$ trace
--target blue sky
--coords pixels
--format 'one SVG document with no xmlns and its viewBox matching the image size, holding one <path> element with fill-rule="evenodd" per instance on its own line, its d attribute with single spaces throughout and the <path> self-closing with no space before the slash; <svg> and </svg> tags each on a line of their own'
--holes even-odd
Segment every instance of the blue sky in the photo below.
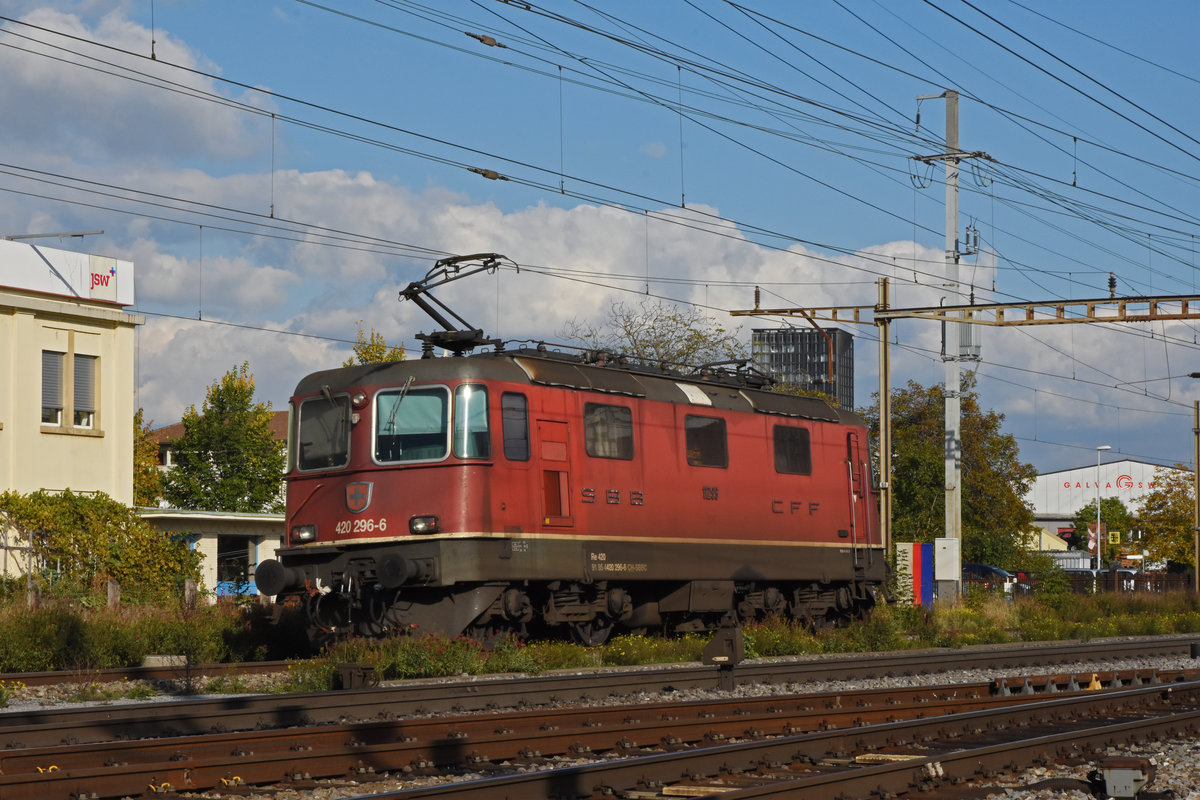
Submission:
<svg viewBox="0 0 1200 800">
<path fill-rule="evenodd" d="M 945 298 L 942 171 L 912 159 L 943 150 L 944 102 L 916 97 L 960 90 L 960 148 L 989 154 L 962 175 L 960 226 L 978 228 L 982 253 L 963 258 L 960 278 L 982 303 L 1106 297 L 1111 272 L 1121 296 L 1196 294 L 1198 87 L 1193 55 L 1197 10 L 1191 2 L 1061 2 L 929 0 L 730 3 L 711 0 L 606 3 L 402 2 L 15 2 L 6 3 L 0 33 L 5 152 L 0 177 L 0 234 L 104 229 L 104 236 L 42 243 L 132 259 L 138 267 L 138 402 L 159 425 L 174 422 L 222 372 L 248 359 L 262 397 L 279 409 L 302 374 L 342 362 L 359 322 L 416 351 L 414 334 L 432 325 L 396 294 L 443 254 L 500 251 L 523 268 L 454 283 L 438 294 L 469 320 L 503 337 L 556 339 L 570 320 L 600 320 L 612 303 L 658 298 L 701 306 L 726 325 L 728 310 L 751 307 L 759 284 L 767 307 L 873 304 L 879 276 L 893 279 L 895 306 L 936 305 Z M 1097 444 L 1113 445 L 1109 457 L 1191 463 L 1197 339 L 1196 323 L 986 329 L 977 383 L 985 406 L 1004 412 L 1025 458 L 1044 471 L 1093 463 Z M 893 383 L 943 380 L 937 325 L 903 321 L 894 326 Z M 877 386 L 875 331 L 856 327 L 857 403 L 866 405 Z M 487 180 L 470 169 L 494 170 L 507 180 Z"/>
</svg>

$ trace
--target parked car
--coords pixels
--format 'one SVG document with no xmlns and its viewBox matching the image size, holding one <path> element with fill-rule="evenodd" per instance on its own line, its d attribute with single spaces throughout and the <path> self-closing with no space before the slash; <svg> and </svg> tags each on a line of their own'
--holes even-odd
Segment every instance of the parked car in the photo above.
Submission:
<svg viewBox="0 0 1200 800">
<path fill-rule="evenodd" d="M 1005 594 L 1010 595 L 1014 592 L 1017 581 L 1016 575 L 998 567 L 982 564 L 963 563 L 962 568 L 962 577 L 963 581 L 979 583 L 988 588 L 1002 589 Z"/>
</svg>

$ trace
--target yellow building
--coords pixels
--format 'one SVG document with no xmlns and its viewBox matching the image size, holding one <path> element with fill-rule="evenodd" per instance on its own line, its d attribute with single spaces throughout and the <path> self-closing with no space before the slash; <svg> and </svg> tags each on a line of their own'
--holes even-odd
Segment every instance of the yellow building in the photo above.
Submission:
<svg viewBox="0 0 1200 800">
<path fill-rule="evenodd" d="M 123 309 L 134 304 L 134 263 L 0 239 L 0 489 L 26 493 L 38 491 L 104 492 L 120 502 L 132 505 L 135 329 L 146 320 Z"/>
</svg>

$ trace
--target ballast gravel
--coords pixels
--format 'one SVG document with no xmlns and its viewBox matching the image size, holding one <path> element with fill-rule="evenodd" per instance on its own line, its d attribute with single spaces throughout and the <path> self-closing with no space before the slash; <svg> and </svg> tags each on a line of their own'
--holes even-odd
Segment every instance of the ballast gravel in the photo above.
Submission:
<svg viewBox="0 0 1200 800">
<path fill-rule="evenodd" d="M 865 688 L 897 688 L 988 681 L 998 676 L 991 670 L 950 670 L 939 673 L 854 680 L 813 681 L 800 684 L 744 684 L 727 692 L 699 689 L 635 693 L 629 696 L 606 698 L 601 705 L 640 704 L 788 694 L 846 691 Z M 1176 800 L 1200 800 L 1200 740 L 1155 741 L 1125 748 L 1110 748 L 1106 757 L 1149 759 L 1156 772 L 1153 782 L 1142 791 L 1147 796 L 1172 797 Z M 1081 790 L 1036 786 L 1050 780 L 1086 781 L 1095 764 L 1038 766 L 1013 777 L 1001 776 L 986 783 L 990 797 L 1017 800 L 1088 800 L 1094 796 Z M 244 800 L 340 800 L 388 790 L 435 785 L 484 776 L 467 774 L 454 777 L 388 778 L 360 782 L 344 780 L 318 783 L 315 788 L 275 790 L 269 794 L 243 794 Z M 123 704 L 141 702 L 136 700 L 110 700 L 71 703 L 70 698 L 79 696 L 79 684 L 58 686 L 29 687 L 19 690 L 0 713 L 38 708 Z M 1114 660 L 1106 662 L 1068 663 L 1038 669 L 1044 673 L 1084 673 L 1125 670 L 1165 670 L 1192 669 L 1200 666 L 1198 659 L 1177 656 Z M 130 687 L 126 684 L 93 684 L 94 691 L 115 693 Z M 271 676 L 256 676 L 250 690 L 269 691 Z M 196 697 L 169 693 L 148 698 L 155 702 Z M 543 768 L 557 768 L 580 762 L 565 759 L 548 762 Z M 205 793 L 182 796 L 216 798 L 219 794 Z M 156 687 L 169 692 L 172 687 Z"/>
</svg>

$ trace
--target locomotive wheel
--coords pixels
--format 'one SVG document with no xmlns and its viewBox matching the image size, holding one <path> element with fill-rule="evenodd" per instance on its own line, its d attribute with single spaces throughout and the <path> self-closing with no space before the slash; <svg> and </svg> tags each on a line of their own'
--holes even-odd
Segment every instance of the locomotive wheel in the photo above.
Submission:
<svg viewBox="0 0 1200 800">
<path fill-rule="evenodd" d="M 569 624 L 572 640 L 576 643 L 588 647 L 597 647 L 602 645 L 606 642 L 614 627 L 613 621 L 606 618 L 598 617 L 591 620 Z"/>
</svg>

